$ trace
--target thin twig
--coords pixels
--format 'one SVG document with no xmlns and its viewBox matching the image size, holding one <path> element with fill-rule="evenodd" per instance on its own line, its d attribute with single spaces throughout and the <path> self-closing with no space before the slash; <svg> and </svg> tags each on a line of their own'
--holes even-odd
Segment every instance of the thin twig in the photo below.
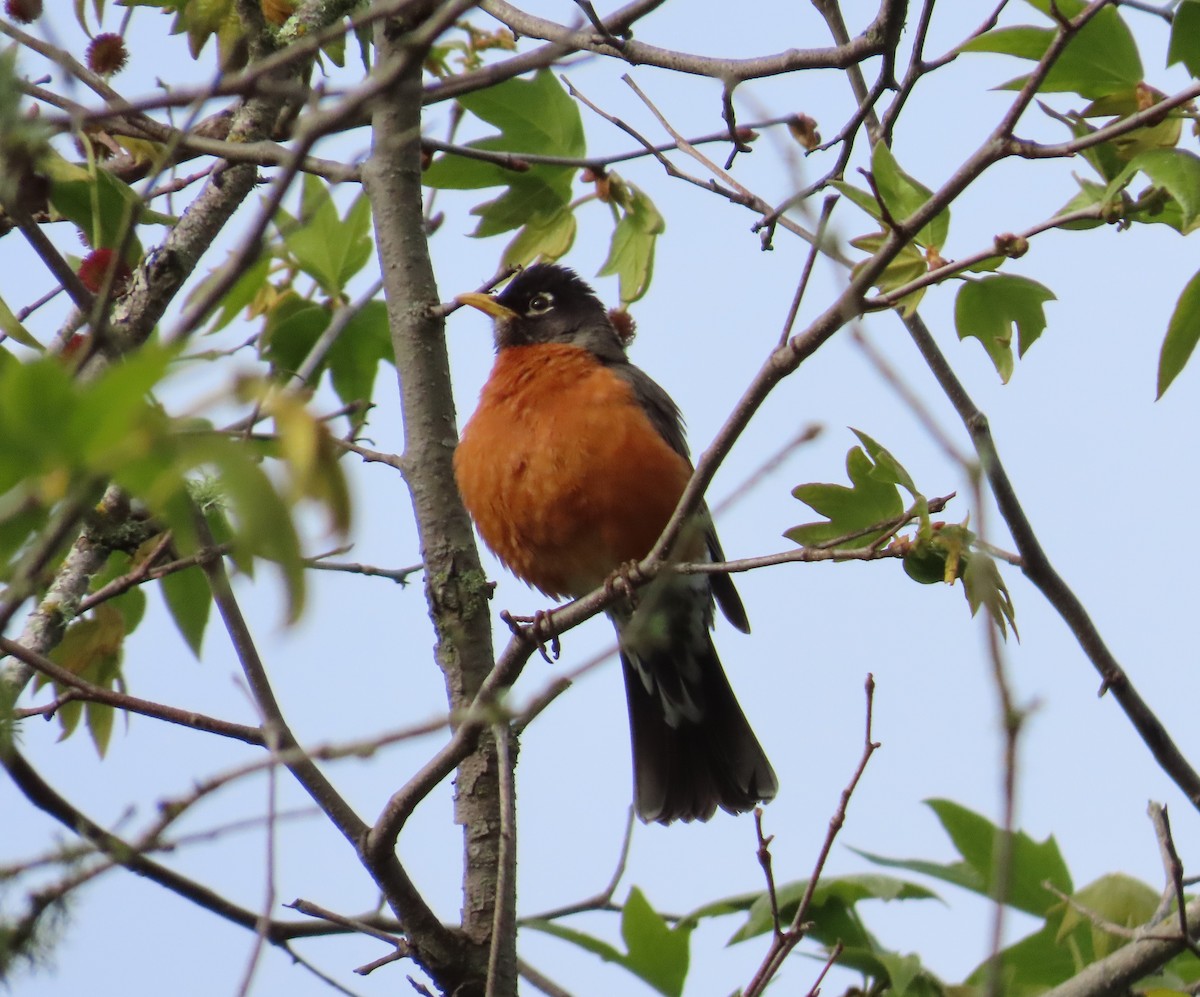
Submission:
<svg viewBox="0 0 1200 997">
<path fill-rule="evenodd" d="M 488 974 L 484 997 L 501 997 L 498 987 L 503 979 L 502 964 L 505 946 L 516 930 L 516 873 L 515 748 L 512 728 L 506 720 L 492 725 L 493 736 L 496 742 L 500 784 L 500 836 L 499 861 L 496 873 L 496 898 L 493 914 L 491 942 L 488 960 Z"/>
<path fill-rule="evenodd" d="M 842 791 L 838 807 L 830 820 L 828 829 L 803 895 L 790 925 L 774 937 L 770 948 L 752 979 L 743 992 L 744 997 L 759 997 L 776 974 L 790 953 L 806 935 L 806 918 L 819 880 L 835 840 L 845 822 L 849 802 L 874 752 L 881 745 L 872 739 L 873 702 L 875 686 L 873 676 L 869 674 L 865 682 L 866 712 L 864 746 L 859 762 L 849 782 Z"/>
</svg>

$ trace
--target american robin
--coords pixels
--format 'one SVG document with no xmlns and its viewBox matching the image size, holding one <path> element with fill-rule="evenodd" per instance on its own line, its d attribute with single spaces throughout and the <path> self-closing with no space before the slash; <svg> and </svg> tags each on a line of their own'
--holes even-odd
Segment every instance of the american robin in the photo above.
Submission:
<svg viewBox="0 0 1200 997">
<path fill-rule="evenodd" d="M 648 554 L 670 517 L 692 473 L 679 409 L 665 391 L 627 358 L 622 341 L 591 287 L 566 267 L 539 263 L 518 274 L 497 297 L 472 292 L 457 299 L 494 317 L 496 361 L 455 454 L 456 479 L 465 504 L 487 546 L 519 578 L 553 598 L 580 597 L 606 583 L 619 568 Z M 616 605 L 608 611 L 618 635 L 630 720 L 637 813 L 643 821 L 708 820 L 719 806 L 732 814 L 746 811 L 776 795 L 777 779 L 730 687 L 711 639 L 714 596 L 728 620 L 743 633 L 750 629 L 744 608 L 729 575 L 678 576 L 666 572 L 637 594 L 636 605 Z M 682 559 L 725 559 L 708 513 L 704 508 L 679 546 Z"/>
</svg>

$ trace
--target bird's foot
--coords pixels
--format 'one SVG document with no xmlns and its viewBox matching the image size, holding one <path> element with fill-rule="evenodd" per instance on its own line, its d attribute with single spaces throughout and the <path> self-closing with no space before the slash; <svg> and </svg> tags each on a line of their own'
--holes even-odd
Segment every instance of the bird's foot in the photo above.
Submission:
<svg viewBox="0 0 1200 997">
<path fill-rule="evenodd" d="M 552 664 L 559 659 L 561 651 L 561 643 L 558 634 L 553 632 L 551 624 L 551 611 L 539 610 L 532 616 L 516 616 L 503 609 L 499 615 L 515 635 L 532 641 L 545 661 Z"/>
<path fill-rule="evenodd" d="M 637 593 L 637 586 L 643 579 L 636 560 L 632 560 L 621 564 L 605 582 L 604 587 L 606 595 L 620 597 L 626 602 L 631 610 L 636 608 L 638 600 Z"/>
</svg>

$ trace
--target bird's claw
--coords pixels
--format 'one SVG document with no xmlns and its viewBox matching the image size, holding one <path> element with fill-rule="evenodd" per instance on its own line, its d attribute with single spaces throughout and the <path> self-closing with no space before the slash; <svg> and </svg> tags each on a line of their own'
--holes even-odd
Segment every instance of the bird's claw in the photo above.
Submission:
<svg viewBox="0 0 1200 997">
<path fill-rule="evenodd" d="M 637 602 L 637 585 L 642 579 L 638 566 L 638 562 L 632 560 L 621 564 L 605 582 L 604 589 L 607 596 L 614 597 L 620 597 L 629 605 L 630 609 L 636 608 Z"/>
<path fill-rule="evenodd" d="M 514 635 L 533 641 L 546 663 L 553 664 L 559 659 L 561 651 L 561 642 L 558 634 L 552 632 L 550 611 L 539 610 L 532 616 L 516 616 L 503 609 L 500 614 L 501 619 L 507 624 Z M 550 645 L 547 651 L 547 640 Z"/>
</svg>

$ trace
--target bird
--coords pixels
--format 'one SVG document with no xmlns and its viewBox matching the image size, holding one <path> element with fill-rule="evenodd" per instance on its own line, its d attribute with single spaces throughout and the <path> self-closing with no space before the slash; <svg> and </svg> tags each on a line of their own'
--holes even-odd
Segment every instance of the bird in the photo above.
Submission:
<svg viewBox="0 0 1200 997">
<path fill-rule="evenodd" d="M 591 286 L 566 266 L 539 262 L 517 273 L 498 295 L 470 292 L 455 299 L 493 317 L 496 357 L 474 412 L 464 427 L 453 461 L 461 498 L 485 544 L 514 575 L 552 599 L 578 598 L 610 582 L 622 567 L 645 558 L 665 528 L 692 473 L 680 410 L 665 390 L 628 359 L 623 339 Z M 713 644 L 714 600 L 735 629 L 749 633 L 749 619 L 728 574 L 662 572 L 649 584 L 607 611 L 616 629 L 629 713 L 636 811 L 642 822 L 707 821 L 720 808 L 734 815 L 774 798 L 778 780 L 730 685 Z M 708 511 L 703 506 L 681 538 L 675 557 L 688 560 L 725 560 Z"/>
</svg>

